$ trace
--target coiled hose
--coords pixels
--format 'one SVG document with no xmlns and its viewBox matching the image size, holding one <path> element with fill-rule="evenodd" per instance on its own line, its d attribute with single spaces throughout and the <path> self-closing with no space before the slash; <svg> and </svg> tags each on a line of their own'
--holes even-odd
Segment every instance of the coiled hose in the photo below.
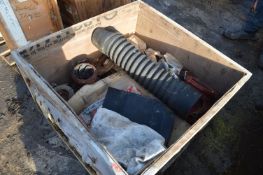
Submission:
<svg viewBox="0 0 263 175">
<path fill-rule="evenodd" d="M 176 114 L 185 119 L 189 115 L 196 104 L 201 100 L 202 94 L 198 91 L 192 87 L 159 66 L 155 63 L 150 60 L 146 55 L 141 52 L 132 44 L 119 32 L 115 28 L 111 27 L 101 28 L 103 27 L 98 27 L 93 31 L 91 39 L 93 44 L 103 53 L 109 57 L 112 61 L 123 69 L 134 79 L 141 85 L 148 90 L 162 101 L 168 105 Z"/>
</svg>

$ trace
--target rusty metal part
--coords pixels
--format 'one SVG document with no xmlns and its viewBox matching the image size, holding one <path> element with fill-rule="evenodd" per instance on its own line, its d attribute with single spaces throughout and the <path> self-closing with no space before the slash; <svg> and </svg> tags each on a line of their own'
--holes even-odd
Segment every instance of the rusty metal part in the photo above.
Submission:
<svg viewBox="0 0 263 175">
<path fill-rule="evenodd" d="M 179 73 L 181 73 L 180 78 L 183 79 L 183 80 L 197 89 L 201 92 L 208 97 L 213 98 L 217 97 L 217 92 L 213 89 L 204 84 L 205 83 L 200 82 L 198 78 L 197 78 L 188 71 L 186 70 L 184 70 Z"/>
<path fill-rule="evenodd" d="M 106 55 L 102 54 L 102 55 L 96 58 L 91 58 L 87 55 L 80 55 L 72 59 L 71 64 L 70 62 L 69 68 L 70 70 L 74 69 L 74 67 L 78 64 L 84 63 L 88 63 L 94 65 L 97 71 L 97 76 L 101 76 L 105 74 L 111 70 L 115 65 Z"/>
<path fill-rule="evenodd" d="M 75 66 L 72 72 L 72 78 L 75 83 L 79 85 L 92 84 L 96 82 L 97 80 L 97 72 L 96 67 L 89 63 L 80 63 Z"/>
<path fill-rule="evenodd" d="M 72 88 L 69 86 L 65 84 L 61 85 L 54 87 L 54 89 L 63 99 L 67 101 L 74 95 L 74 91 L 73 88 Z"/>
<path fill-rule="evenodd" d="M 114 67 L 114 63 L 109 59 L 108 58 L 106 55 L 102 55 L 99 59 L 99 60 L 96 64 L 95 66 L 97 70 L 97 75 L 100 76 L 108 72 Z"/>
</svg>

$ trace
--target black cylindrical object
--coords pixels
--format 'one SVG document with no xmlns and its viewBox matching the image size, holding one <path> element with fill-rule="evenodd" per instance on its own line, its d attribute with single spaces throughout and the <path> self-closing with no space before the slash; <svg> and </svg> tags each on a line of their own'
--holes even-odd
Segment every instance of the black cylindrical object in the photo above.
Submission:
<svg viewBox="0 0 263 175">
<path fill-rule="evenodd" d="M 150 60 L 146 55 L 142 53 L 132 44 L 119 32 L 115 28 L 111 27 L 102 28 L 101 27 L 94 29 L 92 36 L 92 42 L 99 50 L 110 58 L 116 64 L 126 71 L 129 75 L 145 88 L 156 96 L 165 103 L 180 116 L 184 118 L 190 113 L 194 106 L 198 103 L 202 96 L 202 94 L 198 91 L 178 78 L 172 75 L 167 71 L 160 67 L 155 63 Z"/>
</svg>

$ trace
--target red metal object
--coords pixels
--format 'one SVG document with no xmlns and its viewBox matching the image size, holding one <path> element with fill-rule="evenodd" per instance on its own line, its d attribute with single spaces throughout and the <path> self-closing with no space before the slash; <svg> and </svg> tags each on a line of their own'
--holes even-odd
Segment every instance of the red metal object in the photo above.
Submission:
<svg viewBox="0 0 263 175">
<path fill-rule="evenodd" d="M 195 77 L 189 72 L 187 71 L 185 71 L 184 75 L 184 79 L 186 82 L 194 87 L 205 95 L 209 97 L 215 97 L 216 95 L 216 94 L 215 90 L 212 89 L 208 87 L 202 83 Z"/>
</svg>

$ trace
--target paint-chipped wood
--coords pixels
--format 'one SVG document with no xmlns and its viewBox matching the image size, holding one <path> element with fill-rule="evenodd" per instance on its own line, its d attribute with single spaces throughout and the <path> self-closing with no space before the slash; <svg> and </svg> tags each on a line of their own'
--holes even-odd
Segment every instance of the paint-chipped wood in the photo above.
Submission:
<svg viewBox="0 0 263 175">
<path fill-rule="evenodd" d="M 12 49 L 23 46 L 27 44 L 27 41 L 25 36 L 23 32 L 19 22 L 15 14 L 9 1 L 7 0 L 1 0 L 0 3 L 0 31 L 3 36 L 4 37 L 8 47 L 11 49 Z"/>
</svg>

